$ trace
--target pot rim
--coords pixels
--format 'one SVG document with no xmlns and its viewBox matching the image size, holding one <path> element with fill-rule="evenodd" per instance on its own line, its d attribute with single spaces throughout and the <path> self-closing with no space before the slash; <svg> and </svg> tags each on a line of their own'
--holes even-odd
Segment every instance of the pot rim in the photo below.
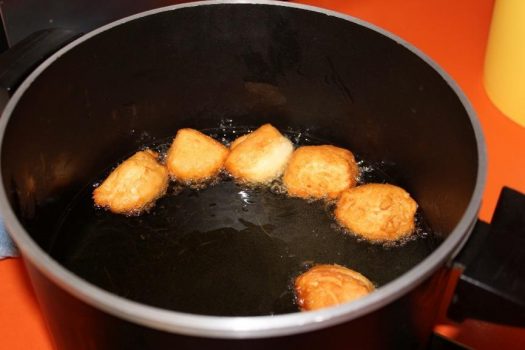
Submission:
<svg viewBox="0 0 525 350">
<path fill-rule="evenodd" d="M 344 20 L 363 26 L 393 40 L 418 56 L 439 73 L 459 98 L 467 113 L 474 131 L 477 145 L 478 163 L 476 183 L 468 207 L 459 222 L 444 242 L 424 260 L 404 274 L 365 297 L 353 302 L 316 311 L 269 316 L 227 317 L 199 315 L 166 310 L 126 299 L 104 290 L 80 278 L 59 264 L 36 244 L 22 226 L 9 204 L 3 182 L 0 182 L 0 208 L 8 231 L 18 246 L 23 256 L 43 274 L 60 287 L 84 302 L 107 313 L 134 323 L 159 330 L 186 335 L 216 338 L 262 338 L 296 334 L 328 327 L 352 320 L 381 308 L 407 293 L 421 283 L 441 266 L 450 260 L 467 241 L 478 213 L 486 178 L 486 151 L 484 139 L 479 122 L 471 105 L 455 81 L 439 66 L 425 54 L 411 44 L 397 36 L 377 26 L 360 19 L 333 11 L 312 6 L 263 0 L 214 0 L 187 3 L 159 8 L 139 13 L 110 23 L 86 34 L 54 53 L 31 73 L 18 88 L 8 103 L 0 119 L 0 140 L 3 140 L 10 117 L 18 102 L 25 92 L 45 69 L 64 54 L 85 41 L 112 28 L 143 17 L 183 8 L 229 4 L 251 4 L 288 7 L 314 12 Z"/>
</svg>

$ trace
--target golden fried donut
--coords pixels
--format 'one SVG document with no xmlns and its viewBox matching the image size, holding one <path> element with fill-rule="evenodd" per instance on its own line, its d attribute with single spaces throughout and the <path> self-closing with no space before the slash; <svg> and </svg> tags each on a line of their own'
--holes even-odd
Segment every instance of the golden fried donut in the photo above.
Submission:
<svg viewBox="0 0 525 350">
<path fill-rule="evenodd" d="M 415 224 L 415 213 L 417 208 L 417 204 L 404 189 L 390 184 L 366 184 L 358 187 L 351 188 L 343 192 L 338 200 L 335 212 L 336 219 L 351 232 L 372 241 L 394 241 L 411 234 L 414 230 Z"/>
<path fill-rule="evenodd" d="M 118 166 L 111 173 L 93 192 L 93 198 L 96 205 L 106 208 L 115 213 L 132 215 L 137 214 L 148 208 L 160 197 L 166 192 L 169 180 L 168 172 L 166 168 L 157 162 L 158 154 L 148 149 L 136 153 Z"/>
<path fill-rule="evenodd" d="M 374 285 L 364 276 L 357 272 L 342 266 L 333 264 L 335 265 L 318 265 L 314 267 L 297 277 L 295 281 L 295 291 L 298 304 L 302 311 L 306 311 L 315 310 L 355 300 L 368 294 L 375 289 Z"/>
<path fill-rule="evenodd" d="M 196 183 L 205 181 L 217 175 L 223 167 L 226 158 L 229 152 L 227 148 L 216 140 L 194 129 L 185 128 L 178 131 L 167 154 L 166 165 L 171 176 L 180 181 L 186 183 Z"/>
<path fill-rule="evenodd" d="M 250 183 L 262 183 L 271 181 L 281 175 L 293 151 L 293 145 L 291 141 L 284 136 L 275 128 L 271 124 L 266 124 L 249 134 L 241 136 L 241 140 L 238 139 L 233 142 L 233 146 L 225 163 L 226 170 L 237 180 Z"/>
<path fill-rule="evenodd" d="M 326 197 L 332 199 L 337 198 L 342 191 L 351 187 L 355 186 L 358 173 L 358 167 L 355 161 L 353 154 L 348 150 L 329 145 L 324 145 L 320 146 L 306 146 L 300 147 L 294 151 L 285 171 L 283 181 L 287 189 L 289 195 L 296 197 L 317 199 Z"/>
<path fill-rule="evenodd" d="M 235 139 L 230 145 L 230 150 L 232 150 L 245 140 L 250 134 L 245 134 L 247 135 L 243 135 Z"/>
</svg>

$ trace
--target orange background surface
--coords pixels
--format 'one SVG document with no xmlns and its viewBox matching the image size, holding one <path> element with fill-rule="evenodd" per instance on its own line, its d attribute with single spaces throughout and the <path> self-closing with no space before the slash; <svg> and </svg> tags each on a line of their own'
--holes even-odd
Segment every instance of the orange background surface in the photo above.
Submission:
<svg viewBox="0 0 525 350">
<path fill-rule="evenodd" d="M 303 0 L 301 2 L 342 12 L 368 21 L 384 28 L 405 39 L 426 53 L 447 71 L 459 84 L 470 100 L 479 117 L 486 139 L 488 154 L 488 179 L 480 214 L 481 220 L 490 221 L 501 187 L 505 185 L 525 193 L 525 128 L 519 126 L 502 115 L 487 97 L 482 84 L 483 61 L 494 0 Z M 46 350 L 53 349 L 52 342 L 25 273 L 20 259 L 8 259 L 0 262 L 0 348 Z M 442 307 L 442 315 L 435 331 L 476 349 L 516 349 L 525 343 L 525 329 L 499 326 L 472 320 L 468 320 L 461 324 L 454 324 L 443 316 L 446 307 Z M 449 287 L 449 295 L 453 288 L 452 283 Z"/>
</svg>

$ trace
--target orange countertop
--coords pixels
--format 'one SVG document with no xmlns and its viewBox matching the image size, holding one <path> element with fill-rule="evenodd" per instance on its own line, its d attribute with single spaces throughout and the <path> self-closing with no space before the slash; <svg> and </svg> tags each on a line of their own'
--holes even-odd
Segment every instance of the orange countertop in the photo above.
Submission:
<svg viewBox="0 0 525 350">
<path fill-rule="evenodd" d="M 482 84 L 483 60 L 490 22 L 493 0 L 310 0 L 302 0 L 301 2 L 342 12 L 368 21 L 384 28 L 403 38 L 423 51 L 445 69 L 458 83 L 470 100 L 479 117 L 486 139 L 488 154 L 488 177 L 480 214 L 481 220 L 490 221 L 501 188 L 505 185 L 525 193 L 525 129 L 507 118 L 489 101 Z M 20 259 L 7 259 L 0 262 L 0 348 L 45 350 L 53 349 L 52 342 L 25 273 Z M 446 320 L 442 314 L 435 331 L 476 349 L 514 349 L 520 344 L 525 344 L 525 328 L 506 327 L 470 320 L 458 325 Z"/>
</svg>

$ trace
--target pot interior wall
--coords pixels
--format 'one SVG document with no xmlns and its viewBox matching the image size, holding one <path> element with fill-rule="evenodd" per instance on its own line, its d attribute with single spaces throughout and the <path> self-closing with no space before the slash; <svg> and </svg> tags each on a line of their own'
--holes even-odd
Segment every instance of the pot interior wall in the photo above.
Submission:
<svg viewBox="0 0 525 350">
<path fill-rule="evenodd" d="M 268 121 L 281 129 L 301 130 L 351 150 L 367 161 L 381 163 L 388 174 L 415 197 L 434 231 L 445 236 L 449 234 L 465 211 L 474 188 L 478 163 L 475 136 L 466 111 L 455 93 L 437 72 L 421 59 L 403 46 L 377 32 L 339 18 L 298 9 L 270 5 L 222 4 L 186 8 L 150 15 L 113 28 L 93 37 L 66 53 L 44 71 L 24 94 L 11 115 L 2 144 L 2 179 L 12 206 L 31 236 L 46 250 L 49 245 L 58 220 L 67 206 L 84 187 L 90 184 L 108 167 L 143 145 L 173 136 L 180 127 L 204 129 L 222 126 L 257 126 Z"/>
</svg>

